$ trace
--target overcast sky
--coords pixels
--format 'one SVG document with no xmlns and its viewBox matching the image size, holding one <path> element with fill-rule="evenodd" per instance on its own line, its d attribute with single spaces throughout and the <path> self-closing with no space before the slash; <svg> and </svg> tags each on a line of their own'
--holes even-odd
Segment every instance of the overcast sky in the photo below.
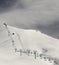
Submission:
<svg viewBox="0 0 59 65">
<path fill-rule="evenodd" d="M 0 20 L 2 21 L 6 21 L 8 24 L 9 25 L 15 26 L 21 28 L 34 29 L 39 30 L 44 33 L 56 38 L 59 38 L 59 0 L 0 0 Z"/>
</svg>

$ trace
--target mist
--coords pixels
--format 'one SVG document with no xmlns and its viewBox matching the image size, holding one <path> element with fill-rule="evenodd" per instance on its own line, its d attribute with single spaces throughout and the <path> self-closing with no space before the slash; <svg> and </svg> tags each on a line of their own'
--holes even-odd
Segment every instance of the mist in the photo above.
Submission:
<svg viewBox="0 0 59 65">
<path fill-rule="evenodd" d="M 15 1 L 15 0 L 12 2 L 12 0 L 11 0 L 10 5 L 11 6 L 8 6 L 5 4 L 4 3 L 5 7 L 0 7 L 0 8 L 4 8 L 0 10 L 2 11 L 0 14 L 0 20 L 3 21 L 4 21 L 9 25 L 20 28 L 31 29 L 40 30 L 41 32 L 56 38 L 59 38 L 58 33 L 59 35 L 59 30 L 58 32 L 59 26 L 59 0 L 19 0 Z M 7 2 L 8 0 L 5 1 Z"/>
</svg>

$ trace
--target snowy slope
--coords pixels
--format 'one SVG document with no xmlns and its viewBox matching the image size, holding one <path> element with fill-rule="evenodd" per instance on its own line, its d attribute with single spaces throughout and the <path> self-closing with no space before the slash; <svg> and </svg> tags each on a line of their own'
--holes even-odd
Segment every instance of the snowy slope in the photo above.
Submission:
<svg viewBox="0 0 59 65">
<path fill-rule="evenodd" d="M 59 58 L 59 52 L 58 54 L 59 50 L 59 43 L 58 45 L 59 41 L 59 40 L 55 39 L 51 37 L 41 33 L 40 31 L 32 30 L 28 30 L 20 29 L 9 26 L 8 27 L 9 31 L 10 29 L 11 34 L 14 33 L 16 34 L 12 36 L 15 42 L 16 47 L 18 48 L 22 48 L 21 42 L 19 41 L 18 36 L 20 36 L 23 46 L 25 49 L 38 50 L 36 51 L 42 52 L 42 48 L 46 49 L 49 51 L 45 53 L 52 56 L 52 57 Z M 29 57 L 25 55 L 26 56 L 21 56 L 21 58 L 19 54 L 14 52 L 14 49 L 13 49 L 11 40 L 9 36 L 8 37 L 8 33 L 6 29 L 5 30 L 5 26 L 2 26 L 1 29 L 4 29 L 0 31 L 0 64 L 3 65 L 17 65 L 15 64 L 22 65 L 31 65 L 29 64 L 34 65 L 53 65 L 53 63 L 51 63 L 47 60 L 48 61 L 44 61 L 44 59 L 39 59 L 41 58 L 34 59 L 33 57 Z"/>
</svg>

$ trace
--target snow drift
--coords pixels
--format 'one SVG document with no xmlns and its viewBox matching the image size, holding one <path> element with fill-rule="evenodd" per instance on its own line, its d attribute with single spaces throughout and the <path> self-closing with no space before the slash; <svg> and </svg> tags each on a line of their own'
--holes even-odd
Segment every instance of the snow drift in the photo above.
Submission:
<svg viewBox="0 0 59 65">
<path fill-rule="evenodd" d="M 48 50 L 45 54 L 49 55 L 55 58 L 59 59 L 59 40 L 57 39 L 55 39 L 51 37 L 41 33 L 40 31 L 32 30 L 28 30 L 20 29 L 9 26 L 8 27 L 8 28 L 12 35 L 12 33 L 16 34 L 12 36 L 15 42 L 15 44 L 17 48 L 22 48 L 22 46 L 23 45 L 24 48 L 27 49 L 36 50 L 42 52 L 42 50 L 43 48 Z M 29 64 L 34 65 L 53 65 L 53 63 L 51 63 L 47 60 L 48 61 L 44 61 L 44 59 L 41 59 L 39 58 L 35 60 L 33 57 L 24 56 L 20 57 L 20 55 L 14 52 L 14 49 L 13 49 L 11 40 L 8 35 L 8 33 L 4 25 L 2 25 L 0 31 L 0 64 L 3 65 L 14 65 L 18 64 L 25 65 L 31 65 Z M 21 42 L 19 42 L 19 40 L 17 36 L 17 33 L 19 37 L 20 36 L 22 43 L 23 44 L 21 46 Z"/>
</svg>

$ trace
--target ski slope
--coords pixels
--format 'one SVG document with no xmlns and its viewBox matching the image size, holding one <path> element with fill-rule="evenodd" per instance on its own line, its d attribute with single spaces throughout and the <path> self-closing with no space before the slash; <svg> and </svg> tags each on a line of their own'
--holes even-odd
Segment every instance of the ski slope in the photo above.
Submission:
<svg viewBox="0 0 59 65">
<path fill-rule="evenodd" d="M 19 49 L 22 48 L 26 49 L 37 50 L 38 52 L 42 52 L 44 50 L 42 49 L 47 49 L 48 50 L 45 54 L 52 56 L 54 58 L 55 58 L 59 59 L 59 40 L 57 39 L 55 39 L 49 36 L 44 34 L 39 31 L 33 30 L 29 30 L 19 29 L 14 27 L 8 26 L 8 28 L 12 35 L 13 32 L 15 34 L 11 36 L 13 37 L 11 38 L 13 38 L 15 42 L 15 46 Z M 13 48 L 11 40 L 9 36 L 8 37 L 8 33 L 4 25 L 3 25 L 0 30 L 0 64 L 3 65 L 54 65 L 53 61 L 51 64 L 47 59 L 46 61 L 43 59 L 39 59 L 41 58 L 34 59 L 34 57 L 32 56 L 25 56 L 27 55 L 20 56 L 19 53 L 15 53 L 14 48 Z M 20 39 L 18 37 L 19 35 Z M 20 41 L 21 38 L 21 42 Z M 22 42 L 22 44 L 20 43 Z"/>
</svg>

